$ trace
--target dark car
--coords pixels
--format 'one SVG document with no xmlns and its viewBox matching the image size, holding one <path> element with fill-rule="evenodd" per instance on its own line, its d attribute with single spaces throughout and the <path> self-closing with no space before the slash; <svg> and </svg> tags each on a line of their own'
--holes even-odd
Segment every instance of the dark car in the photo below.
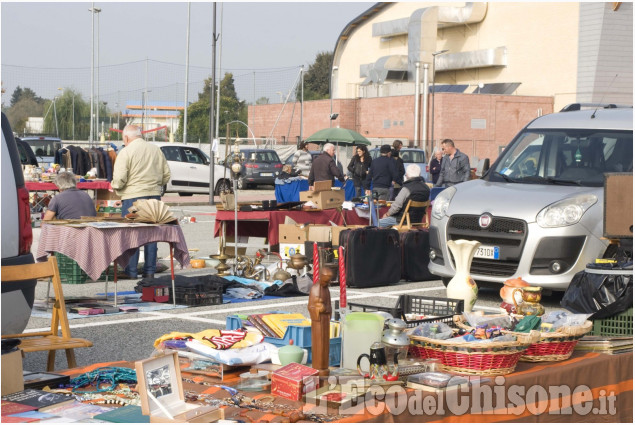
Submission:
<svg viewBox="0 0 635 425">
<path fill-rule="evenodd" d="M 272 149 L 240 149 L 243 162 L 242 167 L 238 181 L 238 188 L 242 190 L 259 185 L 274 185 L 275 178 L 280 172 L 282 168 L 282 163 L 276 151 Z"/>
<path fill-rule="evenodd" d="M 33 239 L 29 201 L 29 193 L 25 185 L 18 147 L 6 115 L 2 113 L 1 123 L 2 131 L 2 151 L 0 157 L 2 162 L 1 171 L 2 201 L 1 230 L 2 244 L 1 251 L 2 255 L 1 266 L 33 264 L 34 258 L 31 252 L 31 246 Z M 2 282 L 1 294 L 2 308 L 1 319 L 2 335 L 21 333 L 27 326 L 33 305 L 36 280 L 31 280 L 16 282 Z"/>
</svg>

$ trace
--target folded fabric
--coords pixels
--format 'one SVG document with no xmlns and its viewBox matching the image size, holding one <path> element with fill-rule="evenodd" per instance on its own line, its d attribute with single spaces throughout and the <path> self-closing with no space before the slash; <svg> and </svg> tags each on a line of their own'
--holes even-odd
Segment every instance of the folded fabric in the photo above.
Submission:
<svg viewBox="0 0 635 425">
<path fill-rule="evenodd" d="M 210 329 L 195 333 L 173 332 L 162 336 L 156 340 L 154 344 L 155 348 L 159 348 L 162 342 L 170 340 L 195 340 L 208 347 L 219 350 L 223 350 L 231 348 L 243 348 L 255 345 L 263 341 L 264 337 L 259 333 L 250 332 L 239 330 L 225 330 Z"/>
<path fill-rule="evenodd" d="M 226 290 L 226 295 L 232 298 L 247 299 L 252 299 L 261 298 L 263 295 L 263 293 L 257 290 L 244 287 L 233 287 Z"/>
<path fill-rule="evenodd" d="M 278 350 L 273 344 L 264 342 L 245 348 L 236 349 L 216 350 L 205 345 L 198 340 L 191 340 L 186 342 L 187 347 L 189 351 L 202 355 L 224 364 L 231 365 L 252 365 L 267 362 L 271 360 L 271 353 Z"/>
</svg>

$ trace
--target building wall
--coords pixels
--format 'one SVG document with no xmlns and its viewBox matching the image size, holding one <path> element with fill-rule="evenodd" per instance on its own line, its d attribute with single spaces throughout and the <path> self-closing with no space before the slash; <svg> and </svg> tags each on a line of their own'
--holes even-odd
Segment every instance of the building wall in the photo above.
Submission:
<svg viewBox="0 0 635 425">
<path fill-rule="evenodd" d="M 437 93 L 435 97 L 435 139 L 437 144 L 444 138 L 452 138 L 461 150 L 472 156 L 496 158 L 501 147 L 506 145 L 518 131 L 537 116 L 553 112 L 553 99 L 549 97 L 513 96 L 473 94 Z M 333 101 L 333 111 L 339 113 L 339 117 L 333 122 L 333 126 L 352 129 L 367 137 L 375 145 L 391 142 L 395 139 L 401 139 L 407 146 L 414 137 L 414 96 L 394 96 L 381 98 L 355 99 L 337 99 Z M 271 130 L 283 105 L 256 105 L 254 121 L 254 106 L 249 107 L 249 125 L 257 137 L 274 137 L 279 145 L 284 138 L 287 144 L 294 144 L 300 134 L 300 105 L 296 104 L 295 113 L 291 122 L 293 104 L 288 104 L 272 135 Z M 329 127 L 330 100 L 304 102 L 303 139 L 321 129 Z M 425 149 L 430 150 L 431 142 Z"/>
<path fill-rule="evenodd" d="M 632 34 L 633 16 L 631 3 L 624 3 L 614 12 L 614 3 L 544 2 L 488 2 L 484 19 L 477 23 L 456 25 L 437 29 L 436 50 L 449 49 L 448 55 L 504 46 L 506 50 L 506 65 L 501 67 L 487 67 L 459 70 L 444 70 L 444 55 L 437 57 L 436 84 L 470 84 L 465 93 L 472 93 L 479 83 L 516 82 L 522 83 L 514 94 L 529 96 L 553 96 L 556 110 L 574 101 L 599 101 L 598 94 L 606 92 L 608 74 L 617 68 L 622 77 L 604 102 L 619 102 L 624 98 L 632 97 Z M 360 74 L 360 65 L 373 63 L 385 55 L 408 55 L 408 34 L 386 37 L 372 37 L 372 25 L 376 23 L 408 18 L 418 9 L 437 6 L 443 8 L 464 6 L 465 2 L 397 2 L 385 7 L 358 26 L 335 53 L 335 64 L 339 68 L 333 73 L 334 97 L 339 98 L 354 98 L 359 96 L 358 86 L 364 79 Z M 432 65 L 430 65 L 430 81 L 432 81 Z"/>
</svg>

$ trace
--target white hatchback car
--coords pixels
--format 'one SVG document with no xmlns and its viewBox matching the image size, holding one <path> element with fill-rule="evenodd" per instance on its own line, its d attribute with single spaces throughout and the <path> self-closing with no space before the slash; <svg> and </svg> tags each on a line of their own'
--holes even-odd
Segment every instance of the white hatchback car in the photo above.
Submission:
<svg viewBox="0 0 635 425">
<path fill-rule="evenodd" d="M 182 196 L 190 196 L 195 193 L 201 194 L 205 194 L 209 193 L 210 170 L 210 164 L 209 157 L 200 149 L 190 145 L 174 143 L 160 142 L 150 142 L 161 149 L 168 162 L 171 174 L 170 180 L 162 191 L 162 195 L 166 192 L 177 192 Z M 224 167 L 216 164 L 214 168 L 214 192 L 217 196 L 222 191 L 231 190 L 230 172 Z"/>
</svg>

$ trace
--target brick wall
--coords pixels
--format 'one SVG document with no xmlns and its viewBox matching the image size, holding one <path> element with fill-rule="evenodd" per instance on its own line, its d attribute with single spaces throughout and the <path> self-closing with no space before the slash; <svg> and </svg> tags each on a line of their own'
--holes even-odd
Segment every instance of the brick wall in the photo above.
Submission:
<svg viewBox="0 0 635 425">
<path fill-rule="evenodd" d="M 435 98 L 434 137 L 437 142 L 446 138 L 452 138 L 459 149 L 470 156 L 488 157 L 493 161 L 498 155 L 500 148 L 508 143 L 518 131 L 537 116 L 553 112 L 553 97 L 487 95 L 477 94 L 436 93 Z M 414 140 L 414 96 L 395 96 L 391 97 L 355 99 L 333 99 L 333 112 L 340 114 L 332 125 L 355 130 L 377 144 L 399 138 L 406 142 Z M 286 105 L 272 134 L 279 143 L 295 144 L 300 132 L 300 103 Z M 303 139 L 321 129 L 329 127 L 330 99 L 304 102 Z M 249 125 L 257 137 L 269 136 L 283 106 L 283 104 L 249 106 Z M 430 137 L 431 118 L 428 122 L 428 137 Z"/>
</svg>

